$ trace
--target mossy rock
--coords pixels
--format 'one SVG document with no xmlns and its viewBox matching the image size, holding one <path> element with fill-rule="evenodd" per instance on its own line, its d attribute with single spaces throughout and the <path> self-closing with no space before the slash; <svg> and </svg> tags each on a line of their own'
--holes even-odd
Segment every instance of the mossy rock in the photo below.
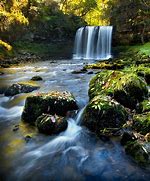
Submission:
<svg viewBox="0 0 150 181">
<path fill-rule="evenodd" d="M 103 71 L 102 71 L 92 78 L 90 82 L 89 89 L 88 93 L 90 98 L 91 99 L 98 95 L 101 95 L 101 91 L 102 92 L 107 88 L 109 84 L 108 84 L 110 80 L 114 80 L 117 78 L 115 77 L 120 77 L 124 75 L 125 74 L 119 71 L 105 70 Z"/>
<path fill-rule="evenodd" d="M 84 112 L 83 125 L 85 125 L 87 127 L 92 131 L 93 131 L 98 134 L 100 133 L 102 129 L 111 128 L 121 128 L 123 124 L 127 121 L 128 117 L 128 114 L 124 107 L 114 100 L 111 99 L 111 97 L 103 95 L 99 95 L 99 96 L 94 97 L 89 103 L 86 108 Z"/>
<path fill-rule="evenodd" d="M 137 112 L 139 113 L 150 112 L 150 99 L 147 99 L 139 103 L 138 107 L 137 108 Z"/>
<path fill-rule="evenodd" d="M 42 81 L 43 80 L 42 77 L 38 76 L 35 76 L 30 79 L 33 81 Z"/>
<path fill-rule="evenodd" d="M 40 88 L 37 84 L 34 84 L 30 82 L 18 82 L 20 83 L 16 83 L 7 88 L 7 89 L 4 94 L 6 96 L 13 96 L 17 94 L 23 93 L 27 93 L 31 92 Z"/>
<path fill-rule="evenodd" d="M 150 84 L 150 68 L 144 64 L 142 64 L 138 66 L 133 65 L 135 66 L 128 67 L 123 70 L 124 71 L 127 73 L 132 73 L 130 72 L 134 73 L 133 72 L 137 74 L 139 76 L 145 79 L 146 83 L 149 84 Z"/>
<path fill-rule="evenodd" d="M 149 83 L 150 85 L 150 68 L 142 66 L 139 66 L 136 71 L 138 75 L 138 76 L 142 76 L 144 78 L 148 85 Z"/>
<path fill-rule="evenodd" d="M 93 64 L 91 64 L 84 66 L 84 68 L 89 69 L 103 69 L 112 70 L 123 69 L 124 68 L 124 64 L 115 62 L 107 61 L 108 62 L 104 61 L 106 62 L 100 62 Z"/>
<path fill-rule="evenodd" d="M 52 116 L 54 115 L 45 114 L 42 114 L 42 115 L 38 117 L 36 121 L 36 125 L 39 131 L 40 132 L 45 134 L 54 135 L 52 134 L 57 134 L 65 130 L 66 129 L 68 124 L 66 119 L 63 117 L 61 117 L 56 115 Z"/>
<path fill-rule="evenodd" d="M 78 108 L 76 101 L 74 97 L 70 92 L 64 91 L 65 92 L 51 91 L 53 92 L 45 93 L 38 93 L 38 94 L 27 97 L 22 115 L 22 119 L 27 122 L 31 122 L 32 123 L 36 121 L 37 117 L 41 116 L 44 113 L 53 115 L 56 114 L 62 116 L 66 116 L 67 112 L 73 110 L 77 110 Z"/>
<path fill-rule="evenodd" d="M 150 112 L 146 112 L 148 113 L 134 115 L 133 119 L 134 121 L 133 126 L 132 126 L 134 130 L 135 130 L 140 133 L 144 135 L 150 132 Z"/>
<path fill-rule="evenodd" d="M 103 93 L 112 97 L 120 103 L 126 107 L 133 109 L 136 108 L 137 103 L 138 103 L 144 100 L 148 95 L 148 90 L 146 82 L 135 74 L 136 73 L 127 73 L 119 71 L 102 71 L 93 78 L 90 82 L 89 94 L 90 98 L 93 98 L 94 96 L 99 95 Z"/>
<path fill-rule="evenodd" d="M 143 165 L 148 164 L 150 164 L 150 155 L 146 149 L 143 144 L 137 141 L 130 141 L 125 145 L 125 149 L 126 153 L 133 157 L 134 160 L 138 163 Z"/>
</svg>

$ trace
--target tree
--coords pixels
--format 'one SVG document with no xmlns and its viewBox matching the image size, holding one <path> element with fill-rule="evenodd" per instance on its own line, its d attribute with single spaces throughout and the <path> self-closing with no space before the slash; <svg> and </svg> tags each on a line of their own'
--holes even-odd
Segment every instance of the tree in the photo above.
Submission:
<svg viewBox="0 0 150 181">
<path fill-rule="evenodd" d="M 1 0 L 0 5 L 0 31 L 1 37 L 0 39 L 4 39 L 3 40 L 3 41 L 1 40 L 0 43 L 1 46 L 7 47 L 6 44 L 6 42 L 10 42 L 17 36 L 17 32 L 14 31 L 18 30 L 16 28 L 16 24 L 18 28 L 19 25 L 26 25 L 28 24 L 28 20 L 24 15 L 22 11 L 23 8 L 27 5 L 28 1 L 26 0 L 19 0 L 21 1 L 13 0 Z M 8 49 L 10 49 L 9 47 Z"/>
<path fill-rule="evenodd" d="M 111 24 L 115 26 L 118 31 L 127 31 L 132 33 L 136 37 L 140 36 L 141 42 L 143 43 L 145 42 L 144 37 L 145 39 L 146 35 L 150 28 L 150 1 L 148 0 L 111 0 L 106 4 L 108 4 L 107 9 L 105 12 L 105 16 L 109 17 L 110 19 Z"/>
</svg>

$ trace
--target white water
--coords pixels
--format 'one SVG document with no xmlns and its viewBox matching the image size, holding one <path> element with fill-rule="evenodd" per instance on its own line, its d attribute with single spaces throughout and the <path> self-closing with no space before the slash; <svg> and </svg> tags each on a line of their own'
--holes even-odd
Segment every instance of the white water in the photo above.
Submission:
<svg viewBox="0 0 150 181">
<path fill-rule="evenodd" d="M 111 56 L 112 58 L 111 51 L 112 31 L 113 27 L 111 26 L 85 26 L 87 27 L 82 27 L 77 30 L 75 38 L 74 50 L 73 55 L 73 59 L 100 59 L 98 60 L 105 59 L 109 59 Z"/>
</svg>

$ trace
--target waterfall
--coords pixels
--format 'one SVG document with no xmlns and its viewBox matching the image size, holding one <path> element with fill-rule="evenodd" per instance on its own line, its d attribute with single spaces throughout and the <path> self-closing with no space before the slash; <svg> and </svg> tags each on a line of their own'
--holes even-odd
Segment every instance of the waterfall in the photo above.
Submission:
<svg viewBox="0 0 150 181">
<path fill-rule="evenodd" d="M 82 27 L 78 29 L 76 33 L 74 46 L 73 59 L 94 59 L 99 60 L 104 59 L 108 59 L 112 56 L 111 53 L 111 49 L 112 31 L 113 27 L 111 26 L 85 26 L 87 27 Z"/>
</svg>

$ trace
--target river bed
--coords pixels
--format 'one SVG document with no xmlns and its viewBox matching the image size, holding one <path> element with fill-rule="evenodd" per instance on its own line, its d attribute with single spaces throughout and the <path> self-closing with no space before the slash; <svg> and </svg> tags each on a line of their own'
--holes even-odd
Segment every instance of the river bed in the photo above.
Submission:
<svg viewBox="0 0 150 181">
<path fill-rule="evenodd" d="M 29 81 L 33 76 L 38 75 L 42 77 L 43 81 L 38 82 L 40 89 L 30 93 L 22 94 L 11 97 L 7 97 L 0 93 L 0 147 L 1 151 L 0 162 L 0 180 L 9 181 L 47 181 L 56 180 L 68 181 L 82 181 L 99 180 L 103 181 L 112 180 L 131 180 L 148 181 L 150 178 L 150 168 L 140 168 L 129 156 L 125 154 L 124 148 L 120 145 L 119 141 L 115 138 L 109 141 L 104 141 L 99 139 L 87 129 L 80 126 L 80 121 L 84 107 L 88 101 L 88 87 L 89 81 L 93 75 L 88 73 L 72 74 L 72 71 L 81 69 L 84 63 L 85 64 L 90 62 L 86 60 L 50 60 L 48 61 L 40 62 L 23 66 L 5 69 L 3 75 L 0 75 L 0 87 L 1 91 L 11 84 L 21 81 Z M 21 121 L 21 115 L 25 101 L 26 96 L 39 92 L 47 92 L 52 90 L 65 91 L 70 91 L 75 97 L 81 110 L 72 117 L 68 118 L 68 129 L 56 136 L 49 136 L 38 133 L 35 127 L 26 124 Z"/>
</svg>

